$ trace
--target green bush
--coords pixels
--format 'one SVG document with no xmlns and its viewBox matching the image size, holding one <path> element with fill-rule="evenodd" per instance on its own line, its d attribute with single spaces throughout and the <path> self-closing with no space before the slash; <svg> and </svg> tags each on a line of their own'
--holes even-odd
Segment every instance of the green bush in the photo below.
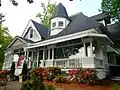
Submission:
<svg viewBox="0 0 120 90">
<path fill-rule="evenodd" d="M 49 67 L 45 69 L 46 73 L 47 73 L 46 80 L 51 81 L 56 77 L 56 76 L 61 74 L 61 69 L 57 67 Z"/>
<path fill-rule="evenodd" d="M 65 76 L 59 75 L 57 76 L 56 77 L 54 80 L 56 83 L 64 83 L 68 80 L 65 78 L 63 77 Z"/>
<path fill-rule="evenodd" d="M 15 66 L 15 62 L 12 62 L 11 68 L 9 72 L 10 78 L 12 81 L 14 78 Z"/>
<path fill-rule="evenodd" d="M 97 79 L 98 81 L 97 72 L 93 69 L 88 68 L 80 70 L 79 74 L 77 76 L 79 79 L 79 83 L 83 83 L 92 85 L 96 84 Z"/>
<path fill-rule="evenodd" d="M 56 88 L 51 85 L 45 85 L 45 90 L 56 90 L 54 89 Z"/>
<path fill-rule="evenodd" d="M 27 78 L 27 66 L 26 62 L 24 62 L 21 75 L 23 76 L 23 80 L 26 80 Z"/>
<path fill-rule="evenodd" d="M 39 83 L 39 81 L 38 80 L 34 81 L 36 80 L 27 80 L 23 82 L 22 85 L 21 90 L 45 90 L 44 84 L 43 83 Z"/>
</svg>

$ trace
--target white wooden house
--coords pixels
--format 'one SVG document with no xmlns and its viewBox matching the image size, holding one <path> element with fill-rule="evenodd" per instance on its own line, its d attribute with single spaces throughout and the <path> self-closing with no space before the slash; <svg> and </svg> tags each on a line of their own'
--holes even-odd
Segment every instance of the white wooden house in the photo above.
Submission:
<svg viewBox="0 0 120 90">
<path fill-rule="evenodd" d="M 116 39 L 115 31 L 117 33 L 117 29 L 113 26 L 115 25 L 110 25 L 110 20 L 108 15 L 106 14 L 100 14 L 90 17 L 85 16 L 82 12 L 76 14 L 71 16 L 68 16 L 67 12 L 64 6 L 60 3 L 61 4 L 58 4 L 54 13 L 50 20 L 51 21 L 51 25 L 50 29 L 49 29 L 42 25 L 30 19 L 22 35 L 23 36 L 16 36 L 12 42 L 10 43 L 5 52 L 5 58 L 3 66 L 3 69 L 10 69 L 12 62 L 18 62 L 18 58 L 22 55 L 25 55 L 24 61 L 22 62 L 26 61 L 28 66 L 28 68 L 40 67 L 44 67 L 55 66 L 59 67 L 63 70 L 69 69 L 84 68 L 94 68 L 99 72 L 98 75 L 100 78 L 104 78 L 106 74 L 110 74 L 110 66 L 118 66 L 120 65 L 119 56 L 119 39 Z M 17 65 L 15 69 L 19 71 L 18 75 L 20 73 L 22 68 L 22 63 L 21 66 L 17 67 Z M 112 71 L 114 71 L 113 68 Z M 118 36 L 119 38 L 119 33 Z"/>
</svg>

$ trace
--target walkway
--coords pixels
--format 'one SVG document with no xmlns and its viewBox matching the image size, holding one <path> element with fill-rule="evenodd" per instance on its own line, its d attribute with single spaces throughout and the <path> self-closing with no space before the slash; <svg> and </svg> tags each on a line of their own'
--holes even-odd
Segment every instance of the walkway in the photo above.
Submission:
<svg viewBox="0 0 120 90">
<path fill-rule="evenodd" d="M 11 81 L 13 82 L 8 82 L 6 88 L 6 90 L 20 90 L 21 84 L 17 81 Z M 5 90 L 5 88 L 4 87 L 0 87 L 0 90 Z"/>
</svg>

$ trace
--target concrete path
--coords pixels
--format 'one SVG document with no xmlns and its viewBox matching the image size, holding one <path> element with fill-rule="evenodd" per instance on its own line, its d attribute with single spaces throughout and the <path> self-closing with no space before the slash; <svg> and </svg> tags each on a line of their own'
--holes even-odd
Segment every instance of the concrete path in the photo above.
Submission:
<svg viewBox="0 0 120 90">
<path fill-rule="evenodd" d="M 6 89 L 4 88 L 6 87 L 0 87 L 0 90 L 15 90 L 20 90 L 21 85 L 22 84 L 17 81 L 11 81 L 13 82 L 8 82 L 6 88 Z"/>
</svg>

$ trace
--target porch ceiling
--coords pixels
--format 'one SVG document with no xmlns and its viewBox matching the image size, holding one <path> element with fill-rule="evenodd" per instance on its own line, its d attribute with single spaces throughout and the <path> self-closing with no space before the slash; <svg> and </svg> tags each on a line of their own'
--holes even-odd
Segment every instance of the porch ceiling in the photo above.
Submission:
<svg viewBox="0 0 120 90">
<path fill-rule="evenodd" d="M 60 37 L 47 40 L 39 42 L 40 43 L 36 43 L 28 45 L 29 46 L 25 48 L 28 49 L 38 47 L 44 46 L 57 43 L 66 41 L 80 38 L 89 37 L 96 37 L 94 38 L 99 39 L 105 42 L 108 42 L 106 43 L 111 45 L 112 44 L 113 46 L 114 43 L 104 34 L 90 33 L 75 33 L 77 34 L 73 34 Z"/>
</svg>

